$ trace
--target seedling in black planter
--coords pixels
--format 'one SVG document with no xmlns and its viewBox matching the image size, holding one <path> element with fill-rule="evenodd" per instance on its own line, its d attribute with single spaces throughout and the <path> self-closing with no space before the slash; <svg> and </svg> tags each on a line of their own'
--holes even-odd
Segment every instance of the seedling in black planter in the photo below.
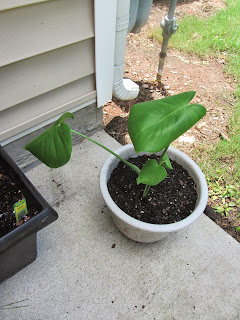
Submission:
<svg viewBox="0 0 240 320">
<path fill-rule="evenodd" d="M 191 91 L 157 100 L 149 101 L 133 105 L 131 109 L 128 121 L 128 131 L 136 152 L 146 152 L 155 153 L 164 150 L 159 160 L 149 159 L 145 164 L 141 170 L 98 142 L 72 129 L 64 122 L 68 118 L 73 118 L 72 114 L 68 112 L 63 114 L 51 127 L 24 147 L 28 150 L 41 161 L 51 168 L 55 168 L 63 166 L 70 160 L 72 149 L 72 133 L 79 135 L 93 142 L 108 151 L 126 164 L 137 173 L 137 184 L 143 183 L 145 186 L 143 197 L 146 196 L 151 186 L 157 185 L 167 177 L 167 173 L 166 169 L 172 169 L 170 161 L 167 155 L 167 149 L 172 142 L 188 130 L 202 118 L 206 113 L 205 107 L 199 104 L 189 104 L 196 92 Z"/>
</svg>

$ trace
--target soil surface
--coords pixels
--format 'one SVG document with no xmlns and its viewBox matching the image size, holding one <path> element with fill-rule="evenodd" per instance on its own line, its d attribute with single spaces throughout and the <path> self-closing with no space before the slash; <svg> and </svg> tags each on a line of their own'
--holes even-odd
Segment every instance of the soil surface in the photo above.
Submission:
<svg viewBox="0 0 240 320">
<path fill-rule="evenodd" d="M 193 210 L 194 210 L 197 198 L 197 194 L 195 184 L 193 180 L 186 170 L 185 170 L 175 162 L 171 161 L 173 170 L 168 170 L 168 176 L 160 184 L 151 187 L 146 197 L 142 197 L 145 185 L 141 184 L 137 185 L 136 180 L 137 174 L 125 164 L 122 162 L 119 163 L 118 167 L 114 169 L 108 182 L 108 189 L 112 198 L 119 208 L 120 208 L 129 215 L 138 220 L 153 224 L 168 224 L 180 221 L 190 215 Z M 127 160 L 141 169 L 148 159 L 159 159 L 155 156 L 143 156 L 129 159 Z"/>
<path fill-rule="evenodd" d="M 171 48 L 169 48 L 163 71 L 162 83 L 159 84 L 156 79 L 161 44 L 150 37 L 150 30 L 159 26 L 161 21 L 167 13 L 168 9 L 169 1 L 154 0 L 149 19 L 146 25 L 139 34 L 128 34 L 125 63 L 125 69 L 124 78 L 128 78 L 139 85 L 140 93 L 136 99 L 129 101 L 122 101 L 114 99 L 105 105 L 103 109 L 104 117 L 104 123 L 106 131 L 123 145 L 131 142 L 127 130 L 127 119 L 131 106 L 140 102 L 156 99 L 190 90 L 198 91 L 193 101 L 204 105 L 207 109 L 207 114 L 201 121 L 173 143 L 173 146 L 178 148 L 193 158 L 193 148 L 197 148 L 204 141 L 210 144 L 214 144 L 221 139 L 228 139 L 228 121 L 231 114 L 231 108 L 234 103 L 234 95 L 235 83 L 231 77 L 227 76 L 224 72 L 225 62 L 224 55 L 217 58 L 210 57 L 203 59 L 195 55 L 190 55 Z M 218 10 L 225 7 L 225 2 L 220 0 L 179 0 L 177 6 L 175 15 L 177 19 L 189 15 L 194 15 L 204 18 L 214 14 Z M 209 206 L 206 213 L 219 225 L 236 239 L 240 242 L 240 234 L 234 230 L 239 223 L 235 213 L 226 217 L 216 213 L 210 208 L 216 205 L 209 197 Z M 197 162 L 198 159 L 193 159 Z"/>
<path fill-rule="evenodd" d="M 18 177 L 13 170 L 10 169 L 2 158 L 0 158 L 0 238 L 2 237 L 22 224 L 38 213 L 41 209 L 41 206 L 36 207 L 36 202 L 31 194 L 24 186 L 24 185 Z M 16 223 L 16 219 L 14 211 L 14 204 L 20 201 L 25 198 L 27 203 L 28 214 L 20 221 L 18 225 Z"/>
</svg>

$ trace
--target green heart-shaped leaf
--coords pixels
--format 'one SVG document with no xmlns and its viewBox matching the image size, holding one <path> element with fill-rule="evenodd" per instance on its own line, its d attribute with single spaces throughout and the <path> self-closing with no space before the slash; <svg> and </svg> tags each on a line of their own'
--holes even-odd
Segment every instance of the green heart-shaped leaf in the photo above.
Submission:
<svg viewBox="0 0 240 320">
<path fill-rule="evenodd" d="M 173 141 L 189 129 L 203 117 L 206 113 L 205 107 L 199 104 L 194 104 L 190 105 L 189 103 L 193 98 L 196 92 L 190 91 L 187 92 L 157 100 L 148 101 L 134 105 L 131 109 L 128 121 L 128 131 L 136 152 L 158 152 L 170 145 Z"/>
<path fill-rule="evenodd" d="M 52 126 L 24 147 L 28 150 L 36 157 L 50 168 L 57 168 L 62 166 L 67 163 L 70 159 L 72 150 L 72 141 L 71 130 L 70 126 L 63 122 L 68 118 L 73 118 L 74 117 L 71 113 L 67 112 L 62 115 Z"/>
<path fill-rule="evenodd" d="M 157 161 L 153 159 L 149 159 L 145 164 L 142 169 L 138 176 L 137 180 L 137 184 L 138 184 L 142 183 L 150 186 L 154 186 L 158 184 L 162 181 L 167 177 L 167 172 L 164 167 L 158 165 Z"/>
</svg>

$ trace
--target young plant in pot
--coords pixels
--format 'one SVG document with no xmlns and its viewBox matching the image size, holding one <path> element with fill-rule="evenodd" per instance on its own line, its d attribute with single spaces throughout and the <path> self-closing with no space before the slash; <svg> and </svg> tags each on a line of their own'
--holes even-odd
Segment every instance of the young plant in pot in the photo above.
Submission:
<svg viewBox="0 0 240 320">
<path fill-rule="evenodd" d="M 162 239 L 171 233 L 186 227 L 198 218 L 203 212 L 207 204 L 208 194 L 207 184 L 204 176 L 197 164 L 182 152 L 170 146 L 172 142 L 198 122 L 206 113 L 205 107 L 199 104 L 189 104 L 195 94 L 193 90 L 161 99 L 135 104 L 131 109 L 128 121 L 128 129 L 132 144 L 124 146 L 114 152 L 93 139 L 73 130 L 64 122 L 68 118 L 73 118 L 72 113 L 66 113 L 61 116 L 54 125 L 24 147 L 31 152 L 40 160 L 48 166 L 52 168 L 60 167 L 70 160 L 72 149 L 72 133 L 79 135 L 95 143 L 106 150 L 111 154 L 102 167 L 100 177 L 100 188 L 107 205 L 112 213 L 113 220 L 121 232 L 131 239 L 141 242 L 154 242 Z M 123 178 L 117 178 L 119 170 Z M 145 163 L 141 165 L 144 158 Z"/>
<path fill-rule="evenodd" d="M 46 201 L 36 189 L 5 150 L 0 145 L 0 282 L 10 277 L 35 260 L 37 256 L 37 232 L 57 219 L 58 215 L 55 211 Z"/>
</svg>

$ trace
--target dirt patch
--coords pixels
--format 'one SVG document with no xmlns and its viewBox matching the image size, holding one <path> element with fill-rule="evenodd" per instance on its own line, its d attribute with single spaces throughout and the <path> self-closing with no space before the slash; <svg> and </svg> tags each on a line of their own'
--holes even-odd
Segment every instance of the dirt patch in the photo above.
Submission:
<svg viewBox="0 0 240 320">
<path fill-rule="evenodd" d="M 221 0 L 178 0 L 178 4 L 175 13 L 176 18 L 184 17 L 184 16 L 188 15 L 202 17 L 200 18 L 208 17 L 214 14 L 216 11 L 226 7 L 225 1 Z M 164 10 L 167 12 L 169 4 L 169 1 L 163 0 L 153 0 L 153 11 L 156 7 L 156 11 L 160 13 Z M 154 13 L 153 13 L 150 18 L 154 16 L 156 14 Z"/>
<path fill-rule="evenodd" d="M 149 30 L 160 25 L 161 21 L 167 13 L 169 1 L 154 1 L 148 22 L 139 34 L 128 34 L 125 63 L 125 72 L 124 77 L 132 80 L 139 85 L 140 92 L 138 97 L 131 101 L 121 101 L 114 99 L 104 106 L 103 110 L 104 114 L 104 124 L 106 127 L 106 131 L 123 145 L 131 142 L 127 130 L 127 120 L 130 109 L 133 104 L 145 101 L 156 99 L 190 90 L 196 91 L 197 93 L 193 101 L 204 105 L 207 109 L 207 114 L 200 122 L 181 137 L 175 141 L 173 145 L 192 157 L 193 148 L 198 147 L 204 140 L 209 144 L 216 144 L 221 138 L 228 139 L 228 121 L 232 111 L 232 107 L 234 103 L 234 94 L 235 84 L 232 78 L 228 77 L 224 72 L 225 61 L 224 57 L 216 58 L 201 59 L 197 56 L 185 54 L 177 50 L 169 49 L 167 58 L 165 62 L 161 86 L 156 82 L 156 78 L 159 55 L 161 47 L 160 43 L 152 40 L 149 36 Z M 179 0 L 176 12 L 176 18 L 188 15 L 195 15 L 205 17 L 213 14 L 218 10 L 225 7 L 224 1 L 217 0 L 213 1 L 198 0 L 184 1 Z M 235 213 L 227 218 L 223 217 L 216 218 L 215 221 L 240 242 L 240 234 L 235 231 L 236 223 L 240 224 Z M 209 198 L 209 205 L 214 205 Z"/>
</svg>

